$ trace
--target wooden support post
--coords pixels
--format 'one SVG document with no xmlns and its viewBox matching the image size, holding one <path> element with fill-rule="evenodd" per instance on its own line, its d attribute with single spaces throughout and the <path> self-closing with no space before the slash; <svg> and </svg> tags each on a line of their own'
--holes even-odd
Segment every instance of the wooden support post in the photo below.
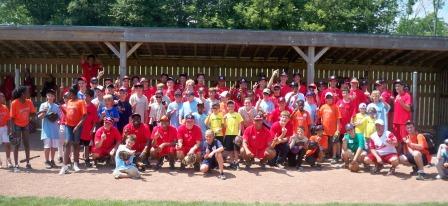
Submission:
<svg viewBox="0 0 448 206">
<path fill-rule="evenodd" d="M 120 55 L 119 53 L 120 63 L 119 73 L 121 80 L 127 73 L 127 46 L 126 42 L 120 42 Z"/>
<path fill-rule="evenodd" d="M 143 43 L 140 43 L 140 42 L 136 44 L 127 52 L 127 57 L 131 56 Z"/>
<path fill-rule="evenodd" d="M 21 85 L 20 80 L 20 68 L 16 67 L 15 69 L 15 73 L 14 78 L 15 88 L 16 88 Z"/>
<path fill-rule="evenodd" d="M 307 62 L 307 84 L 309 84 L 314 83 L 315 71 L 315 64 L 329 49 L 329 47 L 326 47 L 319 51 L 317 55 L 315 53 L 315 47 L 308 47 L 308 50 L 306 55 L 298 46 L 293 46 L 294 50 Z"/>
<path fill-rule="evenodd" d="M 418 110 L 417 112 L 418 96 L 418 83 L 417 85 L 418 79 L 418 72 L 414 70 L 412 80 L 413 81 L 412 92 L 412 99 L 413 97 L 412 104 L 412 119 L 414 123 L 417 127 L 418 126 L 417 121 L 417 116 Z"/>
</svg>

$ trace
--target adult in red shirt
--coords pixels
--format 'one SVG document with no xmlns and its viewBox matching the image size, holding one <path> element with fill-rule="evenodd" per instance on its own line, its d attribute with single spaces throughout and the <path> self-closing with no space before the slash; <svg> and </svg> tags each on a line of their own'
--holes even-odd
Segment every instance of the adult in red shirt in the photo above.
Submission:
<svg viewBox="0 0 448 206">
<path fill-rule="evenodd" d="M 294 73 L 293 76 L 293 82 L 295 82 L 298 86 L 299 92 L 303 94 L 304 95 L 306 95 L 307 91 L 307 87 L 306 84 L 302 83 L 301 81 L 302 77 L 300 73 Z"/>
<path fill-rule="evenodd" d="M 395 88 L 398 94 L 395 98 L 394 103 L 394 109 L 393 128 L 393 132 L 396 136 L 399 143 L 401 143 L 404 137 L 408 135 L 407 131 L 406 130 L 406 122 L 410 120 L 411 120 L 411 111 L 412 99 L 409 93 L 405 92 L 404 89 L 404 84 L 401 80 L 397 80 L 395 84 Z M 398 152 L 402 152 L 401 148 L 401 144 L 399 144 Z"/>
<path fill-rule="evenodd" d="M 226 85 L 226 81 L 224 76 L 219 76 L 218 81 L 218 83 L 216 87 L 217 89 L 217 93 L 220 94 L 225 91 L 229 91 L 229 89 L 230 88 L 226 87 L 225 83 Z"/>
<path fill-rule="evenodd" d="M 350 88 L 350 97 L 352 101 L 352 103 L 355 105 L 356 111 L 357 113 L 358 111 L 359 104 L 364 103 L 368 104 L 368 102 L 369 102 L 367 97 L 361 89 L 359 89 L 359 81 L 356 79 L 358 78 L 353 78 L 350 82 L 351 87 Z"/>
<path fill-rule="evenodd" d="M 190 155 L 196 155 L 196 161 L 194 164 L 195 169 L 197 170 L 199 169 L 200 153 L 200 145 L 202 138 L 202 134 L 201 130 L 199 126 L 195 125 L 195 120 L 193 114 L 189 114 L 185 116 L 185 124 L 180 126 L 178 129 L 178 139 L 176 147 L 177 153 L 177 158 L 182 161 L 185 157 L 185 156 Z M 186 165 L 182 162 L 181 165 L 182 170 Z"/>
<path fill-rule="evenodd" d="M 148 158 L 150 141 L 151 140 L 150 136 L 151 132 L 149 127 L 148 125 L 141 122 L 141 118 L 140 114 L 136 113 L 135 113 L 131 115 L 131 120 L 123 129 L 123 137 L 125 137 L 129 135 L 135 135 L 135 143 L 132 148 L 132 150 L 136 150 L 136 154 L 141 154 L 140 156 L 143 162 Z M 123 138 L 122 143 L 124 140 Z"/>
<path fill-rule="evenodd" d="M 273 134 L 267 128 L 263 126 L 263 114 L 259 114 L 254 117 L 254 124 L 245 129 L 243 136 L 243 141 L 241 150 L 241 154 L 242 158 L 245 162 L 247 169 L 252 164 L 255 158 L 260 159 L 260 164 L 262 168 L 265 168 L 266 163 L 276 157 L 276 153 L 271 144 L 273 139 Z"/>
<path fill-rule="evenodd" d="M 170 125 L 168 116 L 163 115 L 160 120 L 160 125 L 153 128 L 151 137 L 152 141 L 151 146 L 152 146 L 151 151 L 151 156 L 159 161 L 156 166 L 156 170 L 162 167 L 163 163 L 163 158 L 167 155 L 170 165 L 170 169 L 174 169 L 175 157 L 176 152 L 175 149 L 175 143 L 177 140 L 178 134 L 176 128 Z"/>
<path fill-rule="evenodd" d="M 292 88 L 288 85 L 287 80 L 288 82 L 288 75 L 284 70 L 280 75 L 280 83 L 279 83 L 281 88 L 280 91 L 280 95 L 284 97 L 286 94 L 292 91 Z"/>
<path fill-rule="evenodd" d="M 108 160 L 109 159 L 113 161 L 115 151 L 121 143 L 121 137 L 120 133 L 117 128 L 113 127 L 114 120 L 107 116 L 104 120 L 104 125 L 97 130 L 95 134 L 94 143 L 92 149 L 92 157 L 95 162 L 100 161 Z"/>
<path fill-rule="evenodd" d="M 100 69 L 104 68 L 103 67 L 99 61 L 94 55 L 88 55 L 86 59 L 84 56 L 81 56 L 81 60 L 80 62 L 82 69 L 82 75 L 86 80 L 90 80 L 93 77 L 97 77 Z"/>
<path fill-rule="evenodd" d="M 208 87 L 206 85 L 205 79 L 205 75 L 201 73 L 202 74 L 197 74 L 195 87 L 195 91 L 199 93 L 203 93 L 205 98 L 208 98 Z"/>
<path fill-rule="evenodd" d="M 356 115 L 356 107 L 354 103 L 350 98 L 349 91 L 344 89 L 343 91 L 342 89 L 342 97 L 344 98 L 335 104 L 339 107 L 340 115 L 341 113 L 340 125 L 339 129 L 341 138 L 345 133 L 345 126 L 343 125 L 347 125 L 351 121 L 352 117 Z"/>
<path fill-rule="evenodd" d="M 320 104 L 321 105 L 325 104 L 325 100 L 326 100 L 325 96 L 328 92 L 332 93 L 333 97 L 333 102 L 337 102 L 342 98 L 342 94 L 341 90 L 337 88 L 337 85 L 338 81 L 336 77 L 335 76 L 331 76 L 329 79 L 329 87 L 321 92 L 320 101 L 321 101 Z"/>
<path fill-rule="evenodd" d="M 289 121 L 290 119 L 290 112 L 286 111 L 282 111 L 284 112 L 281 112 L 281 116 L 280 120 L 273 123 L 271 127 L 270 131 L 274 136 L 275 141 L 277 142 L 274 148 L 276 152 L 276 156 L 270 163 L 271 166 L 277 166 L 283 164 L 286 160 L 287 156 L 289 152 L 289 146 L 288 144 L 289 140 L 294 133 L 293 124 Z"/>
<path fill-rule="evenodd" d="M 283 111 L 287 111 L 291 114 L 292 111 L 287 107 L 286 102 L 284 97 L 280 97 L 278 100 L 278 106 L 274 109 L 272 113 L 268 114 L 269 116 L 269 122 L 276 122 L 280 120 L 280 115 Z"/>
<path fill-rule="evenodd" d="M 156 90 L 154 87 L 151 87 L 149 82 L 148 79 L 147 79 L 143 77 L 144 78 L 141 78 L 140 82 L 143 86 L 143 94 L 146 96 L 149 101 L 154 94 L 155 94 Z"/>
</svg>

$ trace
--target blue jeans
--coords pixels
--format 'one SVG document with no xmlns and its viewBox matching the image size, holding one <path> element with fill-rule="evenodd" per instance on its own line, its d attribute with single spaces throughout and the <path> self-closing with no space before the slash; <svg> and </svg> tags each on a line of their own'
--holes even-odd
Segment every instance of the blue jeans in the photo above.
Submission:
<svg viewBox="0 0 448 206">
<path fill-rule="evenodd" d="M 65 128 L 65 143 L 73 143 L 78 144 L 80 143 L 80 139 L 82 128 L 83 127 L 79 127 L 79 128 L 75 133 L 74 130 L 75 127 L 74 127 L 66 125 Z"/>
</svg>

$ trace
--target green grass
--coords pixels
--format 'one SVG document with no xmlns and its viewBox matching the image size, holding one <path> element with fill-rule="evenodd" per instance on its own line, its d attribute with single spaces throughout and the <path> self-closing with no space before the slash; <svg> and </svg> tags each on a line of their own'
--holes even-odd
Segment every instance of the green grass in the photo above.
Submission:
<svg viewBox="0 0 448 206">
<path fill-rule="evenodd" d="M 62 206 L 141 206 L 145 205 L 168 206 L 197 206 L 195 205 L 204 206 L 248 206 L 278 206 L 281 204 L 275 204 L 255 203 L 249 204 L 237 203 L 215 202 L 187 202 L 165 201 L 123 201 L 101 200 L 88 200 L 74 199 L 52 198 L 23 197 L 12 197 L 0 196 L 0 206 L 39 206 L 43 205 Z M 330 203 L 326 204 L 317 204 L 320 205 L 334 205 L 343 206 L 347 205 L 351 206 L 362 205 L 392 205 L 390 204 L 364 204 L 356 203 L 352 204 L 338 203 Z M 407 205 L 411 205 L 444 206 L 448 203 L 417 203 L 415 204 L 405 204 Z M 295 206 L 308 205 L 310 204 L 287 204 L 290 206 Z"/>
</svg>

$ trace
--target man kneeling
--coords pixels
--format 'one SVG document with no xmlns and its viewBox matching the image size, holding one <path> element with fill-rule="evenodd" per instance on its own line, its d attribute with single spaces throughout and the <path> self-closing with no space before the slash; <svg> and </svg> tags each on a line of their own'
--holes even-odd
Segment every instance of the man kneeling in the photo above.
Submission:
<svg viewBox="0 0 448 206">
<path fill-rule="evenodd" d="M 263 126 L 263 117 L 260 113 L 254 117 L 254 125 L 250 126 L 246 128 L 243 137 L 243 142 L 241 150 L 241 155 L 246 164 L 246 168 L 250 168 L 250 166 L 254 161 L 255 158 L 260 159 L 260 165 L 263 170 L 267 162 L 275 157 L 276 153 L 271 144 L 273 135 L 267 128 Z"/>
<path fill-rule="evenodd" d="M 375 120 L 376 132 L 372 134 L 369 143 L 370 152 L 366 158 L 365 156 L 364 162 L 367 164 L 374 164 L 375 166 L 372 171 L 373 175 L 379 173 L 383 166 L 383 164 L 388 163 L 392 165 L 387 175 L 392 175 L 395 173 L 395 169 L 399 163 L 396 147 L 398 144 L 397 138 L 390 132 L 385 130 L 384 125 L 384 121 L 380 119 Z"/>
<path fill-rule="evenodd" d="M 109 163 L 113 162 L 116 149 L 117 149 L 121 142 L 121 136 L 117 128 L 113 127 L 113 119 L 107 116 L 104 120 L 104 126 L 100 127 L 95 133 L 94 144 L 92 150 L 92 157 L 96 166 L 98 161 L 105 161 Z"/>
<path fill-rule="evenodd" d="M 355 133 L 354 126 L 350 123 L 345 126 L 346 133 L 343 138 L 342 154 L 342 158 L 345 164 L 344 166 L 349 169 L 353 172 L 357 172 L 359 167 L 358 166 L 360 162 L 361 164 L 364 158 L 367 153 L 364 150 L 365 143 L 364 142 L 364 138 L 361 134 Z"/>
<path fill-rule="evenodd" d="M 202 145 L 202 154 L 203 160 L 200 167 L 200 171 L 204 173 L 207 173 L 208 171 L 217 167 L 219 167 L 219 169 L 220 175 L 217 177 L 223 180 L 226 178 L 223 172 L 223 168 L 224 168 L 223 164 L 224 162 L 222 152 L 223 154 L 224 148 L 222 144 L 219 140 L 218 140 L 214 138 L 214 132 L 211 130 L 207 130 L 205 133 L 205 140 Z"/>
<path fill-rule="evenodd" d="M 135 153 L 136 152 L 130 149 L 134 146 L 136 137 L 134 135 L 130 135 L 126 137 L 125 145 L 120 145 L 117 150 L 115 157 L 116 167 L 113 173 L 113 174 L 116 179 L 123 178 L 140 178 L 140 174 L 134 163 Z"/>
</svg>

